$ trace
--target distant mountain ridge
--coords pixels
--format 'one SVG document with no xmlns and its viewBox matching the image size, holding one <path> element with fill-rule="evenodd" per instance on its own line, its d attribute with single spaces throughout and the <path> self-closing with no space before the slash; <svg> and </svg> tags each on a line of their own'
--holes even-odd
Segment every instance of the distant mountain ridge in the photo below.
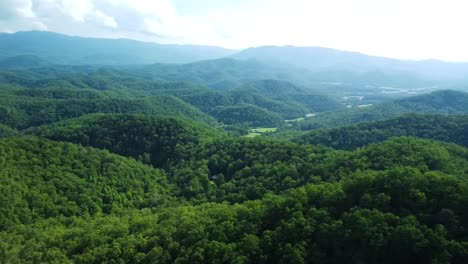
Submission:
<svg viewBox="0 0 468 264">
<path fill-rule="evenodd" d="M 20 55 L 34 55 L 54 63 L 63 64 L 106 64 L 110 65 L 139 64 L 149 64 L 157 62 L 166 63 L 186 63 L 201 60 L 213 59 L 231 55 L 234 51 L 219 47 L 196 45 L 186 45 L 160 44 L 149 42 L 145 42 L 127 39 L 111 39 L 89 38 L 70 36 L 50 32 L 36 31 L 30 31 L 26 32 L 19 32 L 12 34 L 0 33 L 0 57 L 10 57 Z"/>
<path fill-rule="evenodd" d="M 436 79 L 453 78 L 466 78 L 466 73 L 468 73 L 468 62 L 460 63 L 450 62 L 446 62 L 438 60 L 424 60 L 418 61 L 414 60 L 401 60 L 383 57 L 366 55 L 358 52 L 345 51 L 321 47 L 270 46 L 262 46 L 243 50 L 233 55 L 231 58 L 247 60 L 255 60 L 259 62 L 287 64 L 292 66 L 299 67 L 314 71 L 324 72 L 350 70 L 360 73 L 376 71 L 383 71 L 395 73 L 402 73 L 409 72 Z"/>
<path fill-rule="evenodd" d="M 110 65 L 121 65 L 167 63 L 183 64 L 201 61 L 228 58 L 239 60 L 250 60 L 258 63 L 276 67 L 280 66 L 284 68 L 293 67 L 324 74 L 351 71 L 357 74 L 364 74 L 370 72 L 381 72 L 398 75 L 410 73 L 433 79 L 467 79 L 468 67 L 468 62 L 458 63 L 435 60 L 409 61 L 368 55 L 357 52 L 345 51 L 321 47 L 267 46 L 254 47 L 238 51 L 215 46 L 162 44 L 125 39 L 86 38 L 42 31 L 27 31 L 10 34 L 6 33 L 0 33 L 0 60 L 20 55 L 33 55 L 52 63 L 77 65 L 87 64 Z M 224 64 L 229 62 L 224 60 Z"/>
</svg>

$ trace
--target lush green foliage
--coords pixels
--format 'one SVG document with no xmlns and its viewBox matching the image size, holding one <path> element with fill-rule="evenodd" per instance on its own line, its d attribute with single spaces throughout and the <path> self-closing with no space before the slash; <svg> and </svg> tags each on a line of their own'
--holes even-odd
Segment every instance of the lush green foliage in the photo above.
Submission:
<svg viewBox="0 0 468 264">
<path fill-rule="evenodd" d="M 409 113 L 415 113 L 463 114 L 468 113 L 468 93 L 451 90 L 444 90 L 435 92 L 428 94 L 406 98 L 387 103 L 364 108 L 357 108 L 340 111 L 323 113 L 312 118 L 301 121 L 294 124 L 295 128 L 303 130 L 308 130 L 320 128 L 334 127 L 362 122 L 381 120 Z"/>
<path fill-rule="evenodd" d="M 29 55 L 5 59 L 0 74 L 0 147 L 0 262 L 11 263 L 457 263 L 468 263 L 468 153 L 466 116 L 411 115 L 385 121 L 331 129 L 342 124 L 383 119 L 410 112 L 454 114 L 468 113 L 467 93 L 442 91 L 357 110 L 353 108 L 338 111 L 343 105 L 306 87 L 330 88 L 346 105 L 361 104 L 363 99 L 353 94 L 370 93 L 365 100 L 375 103 L 381 100 L 380 85 L 390 80 L 403 88 L 412 79 L 392 79 L 382 72 L 350 73 L 322 73 L 311 76 L 309 72 L 284 65 L 262 65 L 254 61 L 218 60 L 179 65 L 155 65 L 143 67 L 56 66 Z M 45 35 L 31 51 L 60 56 L 68 48 L 77 48 L 72 60 L 117 63 L 123 59 L 130 63 L 136 58 L 99 54 L 103 42 L 77 39 L 83 46 L 62 47 L 71 39 Z M 237 137 L 232 135 L 244 135 L 252 126 L 279 127 L 280 135 L 292 137 L 305 131 L 284 129 L 290 125 L 300 129 L 331 128 L 310 133 L 292 142 L 278 139 Z M 149 51 L 142 44 L 119 40 L 116 51 L 141 47 L 140 52 Z M 57 50 L 43 51 L 49 36 L 57 40 Z M 185 48 L 160 46 L 167 53 L 162 59 L 179 57 L 168 52 Z M 299 117 L 312 113 L 327 112 L 301 121 Z M 6 42 L 0 33 L 0 58 Z M 90 44 L 96 45 L 96 53 L 86 54 Z M 217 128 L 224 128 L 232 133 L 221 133 Z M 298 81 L 299 86 L 281 80 Z M 345 149 L 335 150 L 326 146 Z"/>
<path fill-rule="evenodd" d="M 187 158 L 173 169 L 171 179 L 182 191 L 182 195 L 189 199 L 199 199 L 220 202 L 224 201 L 237 202 L 258 199 L 270 192 L 279 193 L 290 188 L 295 188 L 310 183 L 315 183 L 323 181 L 333 181 L 345 178 L 356 171 L 375 170 L 384 170 L 396 167 L 406 166 L 416 168 L 423 172 L 430 170 L 437 170 L 448 174 L 457 175 L 461 178 L 468 177 L 468 152 L 463 148 L 453 145 L 445 145 L 441 143 L 421 140 L 414 138 L 396 138 L 381 144 L 373 145 L 353 153 L 344 152 L 310 146 L 302 146 L 280 141 L 249 139 L 216 140 L 203 145 L 196 151 L 197 155 L 191 158 Z M 188 177 L 190 170 L 192 174 Z"/>
<path fill-rule="evenodd" d="M 18 132 L 13 129 L 10 128 L 4 125 L 0 124 L 0 138 L 11 137 L 19 134 L 18 133 Z"/>
<path fill-rule="evenodd" d="M 413 136 L 456 143 L 462 146 L 468 147 L 468 115 L 456 116 L 430 115 L 413 114 L 387 120 L 368 123 L 362 123 L 355 125 L 329 129 L 316 130 L 300 136 L 294 139 L 295 142 L 327 146 L 337 149 L 350 150 L 366 145 L 370 143 L 379 142 L 391 137 L 398 136 Z"/>
<path fill-rule="evenodd" d="M 296 86 L 288 82 L 273 80 L 263 80 L 261 81 L 257 81 L 235 89 L 231 93 L 235 102 L 253 104 L 267 109 L 281 115 L 284 119 L 288 119 L 302 117 L 306 114 L 313 112 L 322 112 L 342 109 L 345 107 L 336 101 L 324 95 L 310 92 Z"/>
<path fill-rule="evenodd" d="M 204 263 L 209 262 L 250 263 L 394 263 L 399 262 L 432 263 L 464 263 L 468 256 L 466 241 L 468 190 L 466 178 L 453 176 L 437 171 L 408 167 L 417 164 L 424 166 L 428 160 L 402 161 L 393 163 L 391 167 L 381 169 L 373 166 L 374 161 L 367 161 L 367 155 L 374 155 L 378 151 L 385 153 L 390 148 L 397 150 L 405 144 L 434 151 L 438 147 L 442 152 L 452 148 L 463 151 L 457 147 L 408 138 L 402 138 L 352 154 L 361 158 L 362 167 L 371 166 L 370 170 L 355 170 L 341 180 L 328 183 L 320 182 L 286 190 L 279 195 L 266 194 L 261 199 L 240 204 L 208 203 L 155 209 L 125 210 L 102 216 L 65 217 L 39 220 L 32 224 L 3 230 L 0 246 L 1 259 L 9 261 L 20 259 L 25 262 L 45 262 L 50 261 L 86 263 L 99 263 L 107 261 L 118 261 L 130 263 Z M 248 152 L 255 147 L 257 140 L 250 140 L 243 149 Z M 272 151 L 284 149 L 261 140 L 263 146 L 270 145 Z M 416 156 L 420 151 L 415 150 L 406 154 Z M 270 175 L 271 181 L 278 181 L 277 177 Z M 339 167 L 347 167 L 347 163 L 339 163 Z M 260 163 L 270 161 L 261 158 Z"/>
<path fill-rule="evenodd" d="M 181 114 L 198 121 L 214 124 L 213 118 L 218 117 L 220 109 L 240 108 L 249 105 L 256 106 L 248 109 L 254 111 L 253 115 L 261 115 L 264 120 L 262 124 L 271 126 L 280 124 L 276 116 L 272 121 L 272 115 L 276 115 L 284 119 L 291 119 L 302 117 L 307 113 L 328 111 L 342 109 L 344 106 L 331 98 L 298 87 L 288 82 L 275 80 L 266 80 L 253 82 L 243 86 L 221 91 L 217 91 L 187 83 L 178 82 L 151 81 L 141 77 L 133 76 L 126 71 L 107 68 L 95 69 L 81 69 L 71 68 L 69 70 L 53 67 L 19 71 L 0 71 L 0 82 L 10 84 L 7 88 L 10 105 L 18 101 L 45 101 L 52 106 L 56 101 L 48 103 L 52 100 L 59 100 L 74 101 L 70 104 L 77 104 L 84 100 L 99 102 L 105 100 L 120 100 L 122 110 L 116 112 L 129 112 L 170 115 Z M 140 101 L 149 100 L 149 96 L 156 100 L 166 100 L 166 109 Z M 87 110 L 83 109 L 85 113 L 105 112 L 115 113 L 116 110 L 97 106 Z M 252 118 L 243 119 L 241 115 L 228 122 L 237 124 L 246 123 L 252 123 Z M 130 109 L 124 104 L 131 104 L 140 109 Z M 54 112 L 57 110 L 46 109 L 47 112 Z M 65 118 L 75 117 L 82 114 L 72 115 Z M 28 107 L 20 106 L 25 112 Z M 147 105 L 138 107 L 139 104 Z"/>
<path fill-rule="evenodd" d="M 264 79 L 285 80 L 293 80 L 299 83 L 307 82 L 307 78 L 302 71 L 279 66 L 280 64 L 275 65 L 259 63 L 255 61 L 243 61 L 227 58 L 222 59 L 203 61 L 181 65 L 169 64 L 156 64 L 148 66 L 143 69 L 136 70 L 135 74 L 159 80 L 174 81 L 184 81 L 204 85 L 218 90 L 222 90 L 241 86 L 253 82 Z"/>
<path fill-rule="evenodd" d="M 224 107 L 220 107 L 216 108 L 212 111 L 212 115 L 219 121 L 223 123 L 228 125 L 232 124 L 247 123 L 252 126 L 259 126 L 280 125 L 282 121 L 281 117 L 267 110 L 258 107 L 253 105 L 240 105 L 238 106 Z"/>
<path fill-rule="evenodd" d="M 191 121 L 178 118 L 167 118 L 143 115 L 121 114 L 95 114 L 75 119 L 71 119 L 49 125 L 28 130 L 26 133 L 59 141 L 64 141 L 108 150 L 114 153 L 125 156 L 132 157 L 144 163 L 159 167 L 167 165 L 170 161 L 179 159 L 183 149 L 188 149 L 192 148 L 202 140 L 207 138 L 220 136 L 221 132 Z"/>
<path fill-rule="evenodd" d="M 22 69 L 25 68 L 36 68 L 49 66 L 47 62 L 43 60 L 38 57 L 31 55 L 20 55 L 18 56 L 10 57 L 3 59 L 0 60 L 0 68 Z"/>
<path fill-rule="evenodd" d="M 182 115 L 200 121 L 214 124 L 216 121 L 199 110 L 178 98 L 168 95 L 164 95 L 142 98 L 124 98 L 115 96 L 111 96 L 87 90 L 64 90 L 50 89 L 52 90 L 9 89 L 1 92 L 5 95 L 0 98 L 0 122 L 11 127 L 23 129 L 28 127 L 51 123 L 65 119 L 77 117 L 92 113 L 132 113 L 153 114 L 171 116 L 178 116 Z"/>
<path fill-rule="evenodd" d="M 190 144 L 191 151 L 170 163 L 166 173 L 109 153 L 68 143 L 58 143 L 36 138 L 13 138 L 0 141 L 1 188 L 3 194 L 0 211 L 2 215 L 0 258 L 6 261 L 99 263 L 107 261 L 141 263 L 199 263 L 210 262 L 301 263 L 306 262 L 329 263 L 375 263 L 416 262 L 463 263 L 467 260 L 468 250 L 466 243 L 468 219 L 466 208 L 468 201 L 468 149 L 456 145 L 414 138 L 396 138 L 352 152 L 335 151 L 327 148 L 303 146 L 288 142 L 257 139 L 228 139 L 222 138 Z M 154 134 L 144 134 L 153 129 L 175 128 L 185 121 L 128 115 L 95 115 L 36 129 L 44 133 L 63 133 L 83 139 L 81 132 L 92 131 L 110 133 L 127 128 L 121 146 L 134 141 L 136 146 L 147 139 L 159 140 Z M 182 134 L 162 138 L 169 141 L 184 142 L 186 130 L 182 129 Z M 119 144 L 118 139 L 110 136 L 106 147 Z M 177 196 L 189 200 L 177 203 Z M 96 137 L 105 142 L 106 135 Z M 166 179 L 175 185 L 171 188 Z"/>
<path fill-rule="evenodd" d="M 166 199 L 170 199 L 171 191 L 164 172 L 143 165 L 133 160 L 127 159 L 104 151 L 83 147 L 68 143 L 59 143 L 37 138 L 13 138 L 0 140 L 0 187 L 1 191 L 0 230 L 12 229 L 18 224 L 30 224 L 38 219 L 58 217 L 80 217 L 86 215 L 106 214 L 125 208 L 132 208 L 151 207 L 163 204 Z"/>
</svg>

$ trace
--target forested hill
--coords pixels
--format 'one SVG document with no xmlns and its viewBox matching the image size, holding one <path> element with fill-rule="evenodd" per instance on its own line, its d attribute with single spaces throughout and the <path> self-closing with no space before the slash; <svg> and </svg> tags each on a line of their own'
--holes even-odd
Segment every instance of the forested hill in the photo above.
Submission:
<svg viewBox="0 0 468 264">
<path fill-rule="evenodd" d="M 464 80 L 435 80 L 404 72 L 389 73 L 373 66 L 399 66 L 400 62 L 325 49 L 295 48 L 255 48 L 247 50 L 243 55 L 262 55 L 252 60 L 232 59 L 232 51 L 214 47 L 165 45 L 126 40 L 90 39 L 43 32 L 21 32 L 13 34 L 0 34 L 0 263 L 268 263 L 371 264 L 410 263 L 467 264 L 468 257 L 468 93 L 452 90 L 431 91 L 445 87 L 464 90 Z M 336 64 L 356 65 L 351 70 Z M 310 70 L 315 64 L 323 69 Z"/>
<path fill-rule="evenodd" d="M 216 262 L 243 263 L 251 261 L 257 263 L 344 263 L 372 263 L 421 262 L 464 263 L 468 252 L 465 241 L 468 218 L 466 211 L 468 185 L 466 179 L 467 149 L 453 145 L 413 138 L 397 138 L 350 153 L 283 142 L 251 139 L 222 140 L 200 145 L 197 154 L 173 168 L 168 177 L 177 186 L 174 195 L 185 197 L 191 201 L 179 203 L 173 196 L 162 171 L 152 169 L 135 161 L 90 148 L 35 138 L 0 139 L 0 187 L 3 193 L 0 204 L 1 222 L 0 256 L 3 261 L 81 263 L 100 263 L 111 260 L 127 263 L 195 263 Z"/>
<path fill-rule="evenodd" d="M 0 68 L 13 69 L 19 69 L 38 68 L 50 66 L 50 63 L 36 56 L 32 55 L 18 55 L 18 56 L 3 58 L 5 59 L 0 59 Z"/>
<path fill-rule="evenodd" d="M 174 96 L 168 95 L 163 95 L 143 97 L 121 96 L 116 94 L 86 89 L 81 90 L 73 89 L 60 89 L 55 88 L 39 89 L 31 89 L 7 86 L 3 86 L 0 90 L 0 123 L 16 129 L 24 129 L 29 127 L 52 123 L 64 119 L 73 118 L 92 113 L 137 113 L 153 115 L 178 116 L 184 116 L 202 122 L 210 124 L 216 124 L 216 120 L 209 116 L 203 113 L 198 109 Z"/>
<path fill-rule="evenodd" d="M 455 114 L 463 114 L 468 113 L 468 93 L 460 91 L 450 90 L 442 90 L 427 94 L 401 99 L 390 102 L 363 108 L 348 109 L 340 111 L 324 113 L 294 124 L 294 128 L 302 130 L 307 130 L 330 127 L 334 127 L 362 122 L 375 121 L 395 117 L 399 115 L 410 113 Z"/>
<path fill-rule="evenodd" d="M 343 109 L 344 105 L 332 98 L 323 94 L 314 92 L 285 81 L 275 80 L 260 80 L 227 90 L 218 91 L 207 89 L 178 89 L 166 90 L 167 93 L 175 95 L 197 107 L 206 113 L 213 116 L 219 121 L 228 124 L 236 124 L 245 123 L 256 126 L 279 126 L 286 119 L 300 118 L 311 112 L 319 112 Z"/>
<path fill-rule="evenodd" d="M 183 158 L 184 150 L 188 151 L 203 140 L 219 137 L 223 135 L 220 131 L 186 119 L 178 118 L 159 117 L 137 114 L 95 114 L 74 119 L 70 119 L 60 122 L 27 130 L 25 133 L 60 141 L 65 141 L 108 150 L 119 155 L 132 157 L 142 162 L 156 167 L 167 166 L 172 161 Z"/>
<path fill-rule="evenodd" d="M 165 173 L 139 163 L 134 160 L 121 157 L 105 151 L 83 147 L 68 143 L 62 143 L 30 137 L 0 139 L 0 189 L 3 194 L 1 198 L 0 219 L 0 232 L 7 230 L 15 230 L 16 225 L 31 224 L 41 219 L 63 217 L 80 217 L 107 214 L 127 208 L 149 208 L 162 205 L 170 201 L 174 191 L 167 181 Z"/>
<path fill-rule="evenodd" d="M 138 64 L 151 64 L 156 62 L 167 63 L 185 63 L 202 60 L 213 59 L 224 57 L 234 53 L 234 51 L 212 46 L 182 45 L 170 45 L 158 44 L 151 42 L 144 42 L 126 39 L 106 39 L 75 37 L 50 32 L 34 31 L 27 32 L 19 32 L 12 34 L 0 33 L 0 56 L 32 55 L 37 56 L 51 62 L 61 64 L 103 64 L 107 65 Z"/>
<path fill-rule="evenodd" d="M 297 86 L 290 82 L 277 80 L 259 80 L 236 88 L 231 91 L 237 100 L 241 100 L 249 96 L 255 98 L 254 101 L 261 101 L 261 97 L 275 100 L 290 106 L 300 106 L 309 113 L 312 112 L 318 113 L 319 112 L 333 111 L 345 108 L 345 105 L 339 103 L 334 99 L 322 93 L 315 92 L 312 90 Z"/>
<path fill-rule="evenodd" d="M 328 146 L 336 149 L 351 150 L 372 143 L 383 141 L 390 137 L 401 136 L 413 136 L 450 142 L 463 146 L 468 147 L 468 115 L 453 116 L 421 114 L 411 114 L 382 121 L 362 123 L 350 126 L 328 129 L 322 129 L 313 131 L 292 140 L 299 143 Z"/>
<path fill-rule="evenodd" d="M 135 113 L 169 115 L 180 115 L 212 125 L 216 123 L 215 119 L 225 124 L 246 124 L 256 126 L 280 126 L 283 120 L 299 118 L 309 113 L 335 110 L 344 108 L 343 104 L 337 102 L 334 98 L 285 81 L 268 79 L 251 82 L 241 86 L 219 91 L 191 83 L 148 80 L 121 69 L 105 68 L 77 68 L 73 67 L 62 69 L 54 67 L 28 70 L 0 70 L 0 81 L 5 86 L 0 92 L 4 94 L 4 109 L 8 108 L 2 122 L 12 127 L 21 128 L 39 125 L 92 113 Z M 60 107 L 65 103 L 75 107 Z M 48 112 L 38 117 L 38 112 Z M 23 123 L 15 125 L 15 121 Z"/>
<path fill-rule="evenodd" d="M 239 86 L 255 81 L 265 79 L 286 80 L 293 81 L 297 83 L 307 83 L 309 78 L 304 70 L 284 67 L 280 64 L 264 64 L 254 61 L 244 61 L 227 58 L 203 61 L 180 65 L 162 64 L 154 64 L 133 72 L 139 75 L 153 78 L 157 80 L 176 81 L 185 81 L 205 85 L 218 90 L 222 90 Z"/>
</svg>

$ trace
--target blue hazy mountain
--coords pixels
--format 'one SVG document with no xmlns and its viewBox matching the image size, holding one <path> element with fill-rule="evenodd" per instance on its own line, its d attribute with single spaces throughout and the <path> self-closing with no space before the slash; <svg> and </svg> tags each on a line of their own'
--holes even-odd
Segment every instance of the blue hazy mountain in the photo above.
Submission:
<svg viewBox="0 0 468 264">
<path fill-rule="evenodd" d="M 246 49 L 235 54 L 231 57 L 238 59 L 256 60 L 263 63 L 285 64 L 318 72 L 350 71 L 361 73 L 376 71 L 381 71 L 397 73 L 414 73 L 426 77 L 430 77 L 436 79 L 452 78 L 461 79 L 465 78 L 468 71 L 468 63 L 462 63 L 446 62 L 438 60 L 424 60 L 420 61 L 400 60 L 382 57 L 371 56 L 356 52 L 343 51 L 334 49 L 319 47 L 272 46 L 263 46 Z"/>
<path fill-rule="evenodd" d="M 148 64 L 157 62 L 164 63 L 186 63 L 201 60 L 214 59 L 231 55 L 234 51 L 218 47 L 195 45 L 164 45 L 155 43 L 138 41 L 126 39 L 107 39 L 75 37 L 49 32 L 34 31 L 20 32 L 12 34 L 0 33 L 0 57 L 10 57 L 20 55 L 33 55 L 54 63 L 63 64 Z"/>
<path fill-rule="evenodd" d="M 31 55 L 18 55 L 16 56 L 8 57 L 1 59 L 0 60 L 0 68 L 15 69 L 20 69 L 37 68 L 50 66 L 49 62 L 37 56 Z"/>
</svg>

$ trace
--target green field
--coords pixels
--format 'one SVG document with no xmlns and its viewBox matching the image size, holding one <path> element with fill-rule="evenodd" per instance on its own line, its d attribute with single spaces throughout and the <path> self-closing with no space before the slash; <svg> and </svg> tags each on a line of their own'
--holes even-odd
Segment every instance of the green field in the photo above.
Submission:
<svg viewBox="0 0 468 264">
<path fill-rule="evenodd" d="M 253 128 L 249 130 L 249 133 L 244 137 L 254 137 L 262 135 L 263 133 L 274 132 L 277 130 L 277 127 L 265 128 L 261 128 L 261 127 L 259 128 Z"/>
<path fill-rule="evenodd" d="M 310 114 L 306 114 L 304 117 L 300 117 L 295 119 L 288 119 L 283 121 L 288 123 L 292 122 L 296 122 L 301 121 L 307 118 L 310 118 L 316 116 L 316 114 L 312 113 L 308 113 Z"/>
<path fill-rule="evenodd" d="M 299 117 L 301 118 L 291 119 L 285 120 L 283 121 L 289 123 L 290 122 L 294 122 L 301 121 L 305 119 L 304 117 Z"/>
</svg>

